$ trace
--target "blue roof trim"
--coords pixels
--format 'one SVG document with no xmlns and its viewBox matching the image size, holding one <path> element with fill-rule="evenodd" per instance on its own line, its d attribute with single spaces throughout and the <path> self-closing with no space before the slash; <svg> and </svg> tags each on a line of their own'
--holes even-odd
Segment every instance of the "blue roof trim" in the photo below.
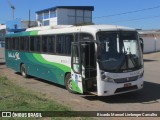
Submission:
<svg viewBox="0 0 160 120">
<path fill-rule="evenodd" d="M 54 11 L 58 8 L 73 9 L 83 10 L 87 10 L 94 11 L 94 6 L 55 6 L 57 7 L 48 8 L 43 10 L 37 11 L 34 13 L 39 13 L 46 12 L 50 10 L 53 10 Z"/>
</svg>

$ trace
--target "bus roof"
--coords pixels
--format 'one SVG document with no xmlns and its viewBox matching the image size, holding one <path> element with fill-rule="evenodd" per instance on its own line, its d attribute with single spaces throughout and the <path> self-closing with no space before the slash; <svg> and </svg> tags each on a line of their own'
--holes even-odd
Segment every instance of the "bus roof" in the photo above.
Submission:
<svg viewBox="0 0 160 120">
<path fill-rule="evenodd" d="M 45 33 L 44 30 L 40 30 L 38 33 L 42 35 L 45 34 L 52 34 L 56 33 L 54 34 L 63 33 L 68 33 L 83 32 L 90 33 L 94 34 L 98 32 L 99 31 L 120 31 L 118 30 L 127 31 L 134 31 L 137 29 L 126 27 L 121 26 L 109 25 L 88 25 L 84 26 L 73 26 L 58 28 L 45 30 Z"/>
<path fill-rule="evenodd" d="M 32 36 L 39 35 L 56 34 L 60 34 L 71 33 L 84 32 L 94 34 L 98 32 L 99 31 L 120 31 L 118 30 L 127 31 L 136 31 L 136 29 L 127 27 L 112 25 L 92 25 L 78 26 L 68 25 L 64 26 L 66 25 L 63 25 L 59 26 L 45 26 L 30 28 L 28 29 L 24 32 L 17 33 L 13 34 L 9 34 L 5 35 L 8 37 L 25 36 Z"/>
</svg>

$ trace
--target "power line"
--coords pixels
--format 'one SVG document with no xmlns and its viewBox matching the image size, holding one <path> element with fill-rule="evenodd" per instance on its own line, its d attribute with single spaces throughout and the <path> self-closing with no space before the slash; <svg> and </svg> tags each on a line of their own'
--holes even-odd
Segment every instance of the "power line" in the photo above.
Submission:
<svg viewBox="0 0 160 120">
<path fill-rule="evenodd" d="M 152 16 L 148 17 L 138 18 L 126 20 L 116 21 L 110 23 L 112 23 L 125 22 L 135 21 L 147 19 L 155 18 L 159 18 L 160 16 L 160 15 L 156 15 L 158 16 Z"/>
<path fill-rule="evenodd" d="M 120 13 L 108 15 L 106 16 L 94 17 L 94 19 L 98 19 L 106 17 L 112 17 L 122 15 L 133 13 L 145 11 L 155 9 L 160 8 L 160 4 L 159 6 L 151 7 L 143 9 L 136 10 L 127 12 Z"/>
</svg>

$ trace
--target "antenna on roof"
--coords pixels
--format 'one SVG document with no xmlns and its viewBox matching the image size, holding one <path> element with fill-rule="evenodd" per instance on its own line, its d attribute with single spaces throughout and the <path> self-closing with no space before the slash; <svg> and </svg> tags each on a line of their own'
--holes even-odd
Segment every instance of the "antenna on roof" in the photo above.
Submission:
<svg viewBox="0 0 160 120">
<path fill-rule="evenodd" d="M 12 10 L 12 16 L 14 20 L 14 12 L 15 8 L 13 4 L 8 0 L 7 0 L 9 5 L 10 5 L 10 6 Z"/>
</svg>

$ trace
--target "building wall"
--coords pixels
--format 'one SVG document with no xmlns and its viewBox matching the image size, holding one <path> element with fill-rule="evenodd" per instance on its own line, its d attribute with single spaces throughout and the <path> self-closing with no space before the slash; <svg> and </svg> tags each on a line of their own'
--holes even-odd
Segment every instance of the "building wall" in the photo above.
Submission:
<svg viewBox="0 0 160 120">
<path fill-rule="evenodd" d="M 59 9 L 58 7 L 56 14 L 57 12 L 57 25 L 67 25 L 68 23 L 68 9 Z"/>
<path fill-rule="evenodd" d="M 58 25 L 72 25 L 84 23 L 91 23 L 92 21 L 92 11 L 86 10 L 69 9 L 59 9 L 58 7 L 57 12 L 57 16 L 58 20 L 57 21 Z"/>
<path fill-rule="evenodd" d="M 44 21 L 48 21 L 49 19 L 49 25 L 75 25 L 85 23 L 92 23 L 92 11 L 88 10 L 84 10 L 72 9 L 61 8 L 57 8 L 55 12 L 56 12 L 56 16 L 52 18 L 50 18 L 50 17 L 46 19 L 45 17 L 44 19 L 44 12 L 40 13 L 39 12 L 36 16 L 37 21 L 41 22 L 42 25 L 45 26 Z M 38 20 L 38 15 L 42 15 L 42 20 Z"/>
<path fill-rule="evenodd" d="M 144 53 L 155 52 L 160 51 L 160 33 L 146 33 L 148 34 L 143 34 L 139 35 L 143 38 L 144 44 Z"/>
<path fill-rule="evenodd" d="M 50 18 L 50 24 L 51 26 L 56 25 L 57 25 L 57 17 L 53 18 Z"/>
</svg>

